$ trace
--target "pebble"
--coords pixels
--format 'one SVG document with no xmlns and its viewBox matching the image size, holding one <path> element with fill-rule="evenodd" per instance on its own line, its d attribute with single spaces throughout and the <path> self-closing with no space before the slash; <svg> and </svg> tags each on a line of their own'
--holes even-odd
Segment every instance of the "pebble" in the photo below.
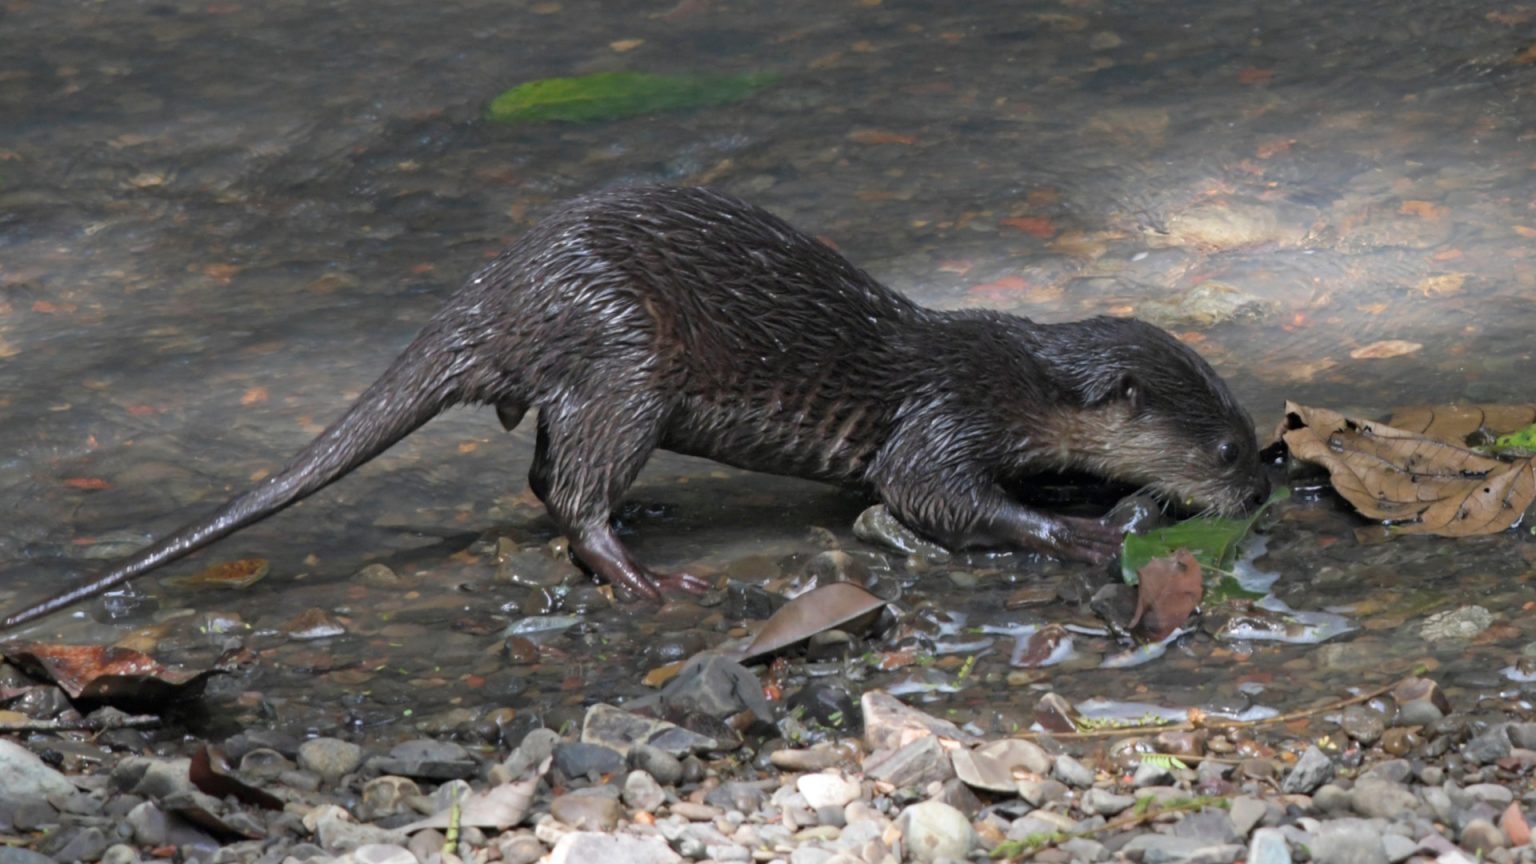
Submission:
<svg viewBox="0 0 1536 864">
<path fill-rule="evenodd" d="M 661 785 L 648 773 L 642 770 L 630 771 L 626 778 L 622 792 L 622 799 L 625 805 L 635 810 L 654 812 L 666 802 L 666 795 Z"/>
<path fill-rule="evenodd" d="M 646 772 L 661 786 L 674 786 L 682 780 L 684 768 L 682 761 L 668 752 L 646 744 L 632 745 L 626 757 L 626 762 L 630 768 Z"/>
<path fill-rule="evenodd" d="M 1073 757 L 1066 755 L 1056 757 L 1052 770 L 1052 776 L 1066 785 L 1081 788 L 1090 787 L 1094 781 L 1094 772 Z"/>
<path fill-rule="evenodd" d="M 1248 864 L 1291 864 L 1292 858 L 1284 835 L 1274 828 L 1261 828 L 1254 831 L 1248 847 L 1247 858 Z"/>
<path fill-rule="evenodd" d="M 628 864 L 681 864 L 683 858 L 673 851 L 664 840 L 654 837 L 638 837 L 623 835 L 610 835 L 587 832 L 578 832 L 564 835 L 549 854 L 549 864 L 594 864 L 598 862 L 624 862 Z"/>
<path fill-rule="evenodd" d="M 316 774 L 326 782 L 334 783 L 342 777 L 356 770 L 362 762 L 362 748 L 355 744 L 335 738 L 321 737 L 306 741 L 298 748 L 297 761 L 300 767 Z"/>
<path fill-rule="evenodd" d="M 965 815 L 952 806 L 938 802 L 923 802 L 907 807 L 902 811 L 898 821 L 902 831 L 905 845 L 911 860 L 923 864 L 933 864 L 944 859 L 965 859 L 979 842 L 976 833 Z"/>
<path fill-rule="evenodd" d="M 1282 791 L 1291 794 L 1309 794 L 1334 777 L 1334 766 L 1328 756 L 1315 746 L 1309 746 L 1282 782 Z"/>
<path fill-rule="evenodd" d="M 416 856 L 406 847 L 389 844 L 365 844 L 354 849 L 350 855 L 356 864 L 417 864 Z"/>
<path fill-rule="evenodd" d="M 557 797 L 550 803 L 550 813 L 564 824 L 581 831 L 607 832 L 613 830 L 623 816 L 622 806 L 617 799 L 602 795 L 565 794 Z"/>
<path fill-rule="evenodd" d="M 61 773 L 45 763 L 25 747 L 7 739 L 0 739 L 0 776 L 5 778 L 4 790 L 7 797 L 16 800 L 57 796 L 65 797 L 74 795 L 75 789 L 72 783 Z"/>
<path fill-rule="evenodd" d="M 1388 860 L 1383 844 L 1381 830 L 1366 819 L 1346 818 L 1322 823 L 1306 845 L 1311 854 L 1312 860 L 1318 864 L 1387 864 Z"/>
<path fill-rule="evenodd" d="M 804 774 L 796 780 L 796 787 L 811 808 L 835 807 L 840 809 L 861 796 L 861 786 L 859 782 L 834 773 Z"/>
</svg>

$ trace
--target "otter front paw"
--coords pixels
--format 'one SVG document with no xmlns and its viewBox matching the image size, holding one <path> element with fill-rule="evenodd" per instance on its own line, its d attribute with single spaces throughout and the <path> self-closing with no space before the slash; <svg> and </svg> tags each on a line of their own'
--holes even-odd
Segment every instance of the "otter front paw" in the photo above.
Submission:
<svg viewBox="0 0 1536 864">
<path fill-rule="evenodd" d="M 1120 528 L 1100 520 L 1080 517 L 1061 516 L 1055 518 L 1042 537 L 1041 550 L 1067 559 L 1100 564 L 1117 556 L 1121 550 L 1124 534 Z"/>
</svg>

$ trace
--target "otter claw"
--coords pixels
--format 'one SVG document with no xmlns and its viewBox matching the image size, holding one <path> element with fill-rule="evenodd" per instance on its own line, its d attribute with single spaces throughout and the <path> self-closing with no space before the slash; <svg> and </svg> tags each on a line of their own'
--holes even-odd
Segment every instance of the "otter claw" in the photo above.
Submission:
<svg viewBox="0 0 1536 864">
<path fill-rule="evenodd" d="M 1061 517 L 1065 531 L 1056 544 L 1056 553 L 1066 558 L 1098 564 L 1112 559 L 1120 553 L 1124 535 L 1120 529 L 1100 520 L 1071 517 Z"/>
</svg>

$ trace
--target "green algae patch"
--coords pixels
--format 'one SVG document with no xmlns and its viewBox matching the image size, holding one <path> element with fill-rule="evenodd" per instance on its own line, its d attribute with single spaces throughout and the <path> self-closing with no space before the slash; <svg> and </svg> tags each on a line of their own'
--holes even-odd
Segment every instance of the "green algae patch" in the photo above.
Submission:
<svg viewBox="0 0 1536 864">
<path fill-rule="evenodd" d="M 551 122 L 595 122 L 639 115 L 719 105 L 739 101 L 773 82 L 774 76 L 767 74 L 751 74 L 731 76 L 657 74 L 628 71 L 616 71 L 573 77 L 543 79 L 524 83 L 502 93 L 489 104 L 488 115 L 491 120 L 508 124 Z"/>
</svg>

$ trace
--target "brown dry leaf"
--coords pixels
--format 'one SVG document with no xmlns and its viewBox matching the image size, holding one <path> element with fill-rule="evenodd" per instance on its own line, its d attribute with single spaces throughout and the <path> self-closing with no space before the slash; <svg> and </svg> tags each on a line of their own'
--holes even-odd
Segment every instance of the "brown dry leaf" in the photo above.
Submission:
<svg viewBox="0 0 1536 864">
<path fill-rule="evenodd" d="M 917 143 L 917 138 L 913 135 L 875 129 L 863 129 L 850 132 L 846 137 L 855 143 L 876 145 L 881 144 L 892 144 L 913 145 Z"/>
<path fill-rule="evenodd" d="M 121 706 L 158 706 L 171 699 L 197 695 L 209 675 L 229 670 L 228 662 L 224 657 L 210 668 L 190 671 L 165 667 L 149 656 L 134 650 L 116 647 L 68 645 L 14 640 L 0 644 L 0 655 L 13 663 L 56 684 L 73 699 L 83 699 Z"/>
<path fill-rule="evenodd" d="M 825 630 L 845 624 L 885 607 L 886 601 L 857 585 L 843 581 L 820 586 L 797 597 L 774 613 L 762 626 L 751 643 L 739 657 L 744 659 L 771 652 L 806 639 Z"/>
<path fill-rule="evenodd" d="M 1423 348 L 1422 344 L 1404 340 L 1382 340 L 1356 349 L 1350 352 L 1350 356 L 1355 359 L 1384 359 L 1398 357 L 1417 352 Z"/>
<path fill-rule="evenodd" d="M 267 387 L 259 385 L 248 388 L 243 394 L 240 399 L 240 405 L 247 406 L 267 401 L 269 397 L 269 392 Z"/>
<path fill-rule="evenodd" d="M 1452 405 L 1422 405 L 1401 407 L 1394 410 L 1386 422 L 1390 426 L 1429 437 L 1466 444 L 1472 435 L 1480 433 L 1490 438 L 1516 431 L 1536 422 L 1536 405 L 1482 404 L 1456 404 Z"/>
<path fill-rule="evenodd" d="M 1162 641 L 1183 624 L 1198 607 L 1203 595 L 1203 584 L 1200 565 L 1189 550 L 1180 548 L 1171 555 L 1154 558 L 1137 571 L 1139 576 L 1137 607 L 1128 626 L 1135 628 L 1140 624 L 1141 632 L 1153 641 Z"/>
<path fill-rule="evenodd" d="M 1536 42 L 1534 42 L 1514 57 L 1514 63 L 1523 65 L 1536 63 Z"/>
<path fill-rule="evenodd" d="M 249 587 L 267 576 L 270 571 L 269 563 L 266 559 L 252 558 L 212 564 L 195 574 L 164 579 L 165 584 L 184 589 L 217 588 L 237 590 Z"/>
<path fill-rule="evenodd" d="M 1326 409 L 1310 408 L 1287 402 L 1284 440 L 1293 456 L 1327 468 L 1333 487 L 1365 517 L 1393 521 L 1396 532 L 1462 536 L 1499 532 L 1513 525 L 1536 497 L 1536 476 L 1531 459 L 1508 462 L 1493 459 L 1461 446 L 1384 424 L 1348 417 Z"/>
</svg>

